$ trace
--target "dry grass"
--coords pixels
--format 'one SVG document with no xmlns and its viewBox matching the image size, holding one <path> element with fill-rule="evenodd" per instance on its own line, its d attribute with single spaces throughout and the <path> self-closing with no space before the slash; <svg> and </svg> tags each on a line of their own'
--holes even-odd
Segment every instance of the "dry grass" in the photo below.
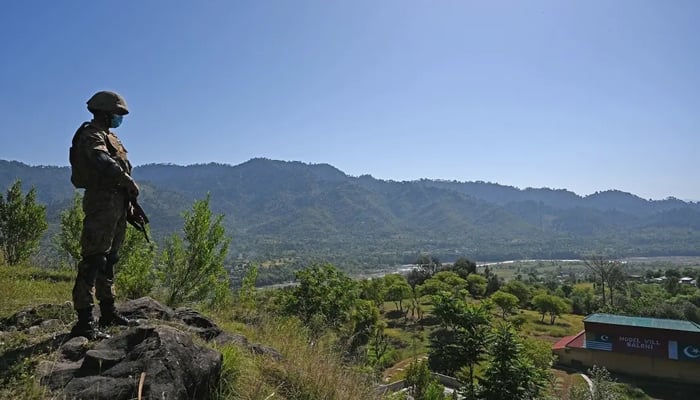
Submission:
<svg viewBox="0 0 700 400">
<path fill-rule="evenodd" d="M 341 362 L 338 355 L 332 348 L 332 338 L 326 336 L 311 344 L 305 328 L 296 319 L 271 319 L 261 324 L 256 339 L 280 351 L 284 358 L 280 363 L 268 359 L 260 364 L 262 377 L 270 386 L 274 386 L 277 398 L 293 400 L 330 400 L 375 399 L 381 398 L 374 393 L 374 385 L 367 376 L 354 370 Z"/>
<path fill-rule="evenodd" d="M 280 362 L 269 357 L 252 354 L 246 349 L 233 345 L 221 346 L 218 350 L 222 352 L 224 361 L 222 369 L 221 384 L 216 393 L 216 400 L 323 400 L 380 399 L 374 392 L 373 382 L 364 374 L 356 371 L 342 363 L 338 353 L 332 348 L 332 338 L 327 336 L 311 345 L 307 330 L 296 320 L 258 316 L 255 325 L 249 325 L 234 320 L 231 311 L 214 313 L 214 318 L 223 330 L 244 334 L 253 342 L 258 342 L 278 350 L 284 356 Z M 0 266 L 0 318 L 7 317 L 21 309 L 40 304 L 62 304 L 70 300 L 74 277 L 74 271 L 44 269 L 25 266 Z M 0 399 L 38 400 L 47 398 L 48 392 L 38 383 L 33 370 L 39 358 L 31 357 L 22 362 L 14 364 L 0 383 Z M 6 345 L 26 341 L 21 331 L 10 336 L 5 334 L 0 339 Z"/>
</svg>

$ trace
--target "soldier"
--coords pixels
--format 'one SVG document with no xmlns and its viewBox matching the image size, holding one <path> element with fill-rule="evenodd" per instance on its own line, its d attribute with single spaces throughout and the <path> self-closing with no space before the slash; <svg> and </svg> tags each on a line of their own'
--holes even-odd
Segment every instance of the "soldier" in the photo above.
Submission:
<svg viewBox="0 0 700 400">
<path fill-rule="evenodd" d="M 139 188 L 131 176 L 132 167 L 127 158 L 127 152 L 119 139 L 110 129 L 119 127 L 123 117 L 129 112 L 124 98 L 115 92 L 99 91 L 87 101 L 87 108 L 93 115 L 93 119 L 82 124 L 73 137 L 70 158 L 72 170 L 71 181 L 78 188 L 84 188 L 83 208 L 85 215 L 81 237 L 81 260 L 72 294 L 73 303 L 79 319 L 71 332 L 71 336 L 83 336 L 91 340 L 109 337 L 96 326 L 93 316 L 93 293 L 99 301 L 101 316 L 99 322 L 100 328 L 112 325 L 129 325 L 131 321 L 118 313 L 114 304 L 115 299 L 113 287 L 114 267 L 119 259 L 119 250 L 125 237 L 127 213 L 133 212 L 129 200 L 138 196 Z"/>
</svg>

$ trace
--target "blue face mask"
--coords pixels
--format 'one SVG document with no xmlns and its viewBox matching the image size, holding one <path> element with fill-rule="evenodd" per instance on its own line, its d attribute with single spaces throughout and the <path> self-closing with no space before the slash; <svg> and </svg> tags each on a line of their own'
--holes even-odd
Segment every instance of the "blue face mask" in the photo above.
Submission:
<svg viewBox="0 0 700 400">
<path fill-rule="evenodd" d="M 123 115 L 113 115 L 111 119 L 110 126 L 112 128 L 116 128 L 120 126 L 122 122 L 123 118 Z"/>
</svg>

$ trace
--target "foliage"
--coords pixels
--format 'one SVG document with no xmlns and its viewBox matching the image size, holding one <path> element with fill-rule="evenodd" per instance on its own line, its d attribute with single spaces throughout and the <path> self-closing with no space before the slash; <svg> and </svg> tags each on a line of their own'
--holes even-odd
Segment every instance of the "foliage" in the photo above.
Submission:
<svg viewBox="0 0 700 400">
<path fill-rule="evenodd" d="M 556 318 L 560 315 L 569 311 L 571 306 L 563 299 L 557 296 L 544 294 L 539 294 L 532 299 L 533 307 L 542 314 L 542 321 L 544 321 L 545 314 L 549 312 L 550 318 L 550 324 L 554 325 Z"/>
<path fill-rule="evenodd" d="M 382 333 L 377 330 L 383 330 L 384 326 L 379 324 L 380 316 L 378 308 L 371 301 L 367 300 L 357 299 L 351 312 L 350 317 L 350 322 L 349 337 L 346 341 L 345 350 L 346 354 L 357 358 L 357 354 L 358 349 L 368 344 L 372 338 L 375 338 Z M 381 354 L 377 354 L 377 359 L 381 359 Z"/>
<path fill-rule="evenodd" d="M 588 374 L 593 384 L 592 389 L 586 384 L 582 384 L 572 387 L 569 398 L 572 400 L 617 400 L 621 398 L 614 385 L 614 380 L 605 367 L 599 367 L 595 365 L 590 369 L 588 370 Z"/>
<path fill-rule="evenodd" d="M 417 360 L 413 360 L 407 369 L 406 376 L 406 386 L 411 396 L 416 400 L 444 400 L 444 387 L 438 384 L 436 378 L 433 377 L 426 362 Z"/>
<path fill-rule="evenodd" d="M 574 287 L 569 297 L 572 303 L 572 309 L 575 314 L 583 315 L 587 315 L 594 312 L 598 306 L 596 302 L 594 290 L 590 287 Z"/>
<path fill-rule="evenodd" d="M 84 212 L 82 206 L 82 197 L 81 193 L 76 191 L 74 195 L 72 204 L 69 208 L 61 212 L 60 217 L 60 231 L 53 237 L 53 245 L 62 255 L 71 267 L 76 268 L 81 259 L 81 246 L 80 241 L 82 230 L 82 226 L 84 218 Z"/>
<path fill-rule="evenodd" d="M 210 208 L 210 195 L 203 200 L 194 201 L 191 211 L 184 213 L 184 240 L 177 235 L 173 235 L 167 242 L 158 271 L 162 285 L 165 291 L 166 303 L 171 306 L 189 302 L 205 301 L 210 305 L 222 305 L 226 303 L 228 292 L 228 278 L 224 265 L 230 240 L 225 235 L 225 231 L 222 224 L 223 214 L 213 218 Z"/>
<path fill-rule="evenodd" d="M 371 178 L 348 176 L 330 166 L 256 159 L 237 166 L 214 164 L 186 166 L 146 165 L 134 169 L 142 182 L 143 204 L 151 214 L 155 239 L 161 244 L 172 233 L 180 229 L 181 213 L 210 190 L 218 201 L 212 204 L 213 209 L 228 216 L 224 221 L 227 232 L 245 231 L 245 235 L 238 235 L 230 250 L 244 261 L 285 260 L 279 269 L 260 267 L 259 283 L 287 282 L 293 277 L 293 272 L 315 260 L 324 260 L 351 272 L 412 263 L 422 251 L 448 262 L 457 255 L 468 254 L 471 259 L 490 260 L 579 258 L 587 251 L 605 245 L 611 253 L 621 256 L 697 255 L 700 238 L 700 204 L 674 200 L 646 201 L 620 192 L 580 197 L 569 192 L 544 189 L 524 190 L 481 182 L 445 182 L 430 180 L 398 183 Z M 39 201 L 48 205 L 47 214 L 58 227 L 59 208 L 73 197 L 68 168 L 28 166 L 18 162 L 0 161 L 0 187 L 8 187 L 17 176 L 28 186 L 36 186 Z"/>
<path fill-rule="evenodd" d="M 484 351 L 488 345 L 491 314 L 487 304 L 468 304 L 446 292 L 442 292 L 433 297 L 434 308 L 433 312 L 440 321 L 443 328 L 435 331 L 431 336 L 430 352 L 428 360 L 432 370 L 450 375 L 453 375 L 463 367 L 468 367 L 468 375 L 466 385 L 468 395 L 473 397 L 475 393 L 474 382 L 474 373 L 476 365 L 485 358 Z"/>
<path fill-rule="evenodd" d="M 461 278 L 465 279 L 470 274 L 476 273 L 477 267 L 476 263 L 464 257 L 459 257 L 453 264 L 451 268 L 452 271 L 458 274 Z"/>
<path fill-rule="evenodd" d="M 502 281 L 498 276 L 497 274 L 491 274 L 487 276 L 487 285 L 485 293 L 486 296 L 489 296 L 494 293 L 498 291 L 502 285 Z"/>
<path fill-rule="evenodd" d="M 508 282 L 500 289 L 504 292 L 512 294 L 517 297 L 519 301 L 520 307 L 525 307 L 529 303 L 531 296 L 530 287 L 522 281 L 517 280 L 513 280 Z"/>
<path fill-rule="evenodd" d="M 360 298 L 373 301 L 377 307 L 381 307 L 386 299 L 387 292 L 386 279 L 378 278 L 376 279 L 364 279 L 358 282 L 360 293 Z"/>
<path fill-rule="evenodd" d="M 395 302 L 397 309 L 401 312 L 403 312 L 403 300 L 411 296 L 411 288 L 403 275 L 397 274 L 391 274 L 384 277 L 385 287 L 385 298 L 386 300 Z"/>
<path fill-rule="evenodd" d="M 502 317 L 505 319 L 509 314 L 513 314 L 517 309 L 519 302 L 518 298 L 514 295 L 500 290 L 493 294 L 490 298 L 496 306 L 497 306 L 501 309 Z"/>
<path fill-rule="evenodd" d="M 115 285 L 120 296 L 127 299 L 134 299 L 150 295 L 155 285 L 155 273 L 154 269 L 156 253 L 155 246 L 146 242 L 145 238 L 142 233 L 129 226 L 127 228 L 124 242 L 120 251 L 120 260 L 117 266 L 115 278 Z"/>
<path fill-rule="evenodd" d="M 351 311 L 358 297 L 358 291 L 355 282 L 331 264 L 313 265 L 296 273 L 298 285 L 291 292 L 287 299 L 286 309 L 288 313 L 297 315 L 305 325 L 312 327 L 312 330 L 320 332 L 329 327 L 337 328 L 349 320 Z"/>
<path fill-rule="evenodd" d="M 596 278 L 595 282 L 601 285 L 602 301 L 603 308 L 607 305 L 605 289 L 607 283 L 610 294 L 609 297 L 611 307 L 613 304 L 613 293 L 614 289 L 619 283 L 623 275 L 620 270 L 620 262 L 611 260 L 601 255 L 594 254 L 589 256 L 584 259 L 585 265 L 593 276 Z"/>
<path fill-rule="evenodd" d="M 476 274 L 471 274 L 466 278 L 467 285 L 467 289 L 471 295 L 475 298 L 482 297 L 486 292 L 488 280 L 484 276 Z"/>
<path fill-rule="evenodd" d="M 262 382 L 267 383 L 270 390 L 256 396 L 251 393 L 244 398 L 252 400 L 270 398 L 317 400 L 348 400 L 363 399 L 372 400 L 380 398 L 370 376 L 360 371 L 350 368 L 346 364 L 341 362 L 332 334 L 319 335 L 304 326 L 295 318 L 272 318 L 260 322 L 253 338 L 257 341 L 277 349 L 284 356 L 281 362 L 270 362 L 257 357 L 254 366 L 258 366 L 259 374 L 249 382 L 249 390 L 254 389 Z M 277 394 L 270 397 L 273 392 Z"/>
<path fill-rule="evenodd" d="M 16 180 L 8 190 L 6 196 L 0 195 L 0 247 L 5 262 L 12 266 L 27 260 L 39 245 L 40 239 L 48 226 L 46 220 L 46 207 L 36 203 L 36 192 L 34 188 L 30 189 L 28 193 L 23 196 L 20 180 Z"/>
<path fill-rule="evenodd" d="M 237 298 L 238 307 L 246 318 L 247 317 L 256 312 L 256 298 L 257 293 L 255 285 L 256 283 L 258 273 L 258 269 L 256 265 L 249 265 L 242 281 L 241 287 L 238 289 Z"/>
<path fill-rule="evenodd" d="M 486 400 L 504 400 L 537 398 L 546 384 L 546 377 L 541 369 L 536 368 L 528 358 L 523 355 L 523 347 L 517 338 L 517 333 L 509 325 L 502 325 L 493 334 L 489 351 L 490 357 L 490 362 L 484 373 L 482 384 L 481 397 Z"/>
<path fill-rule="evenodd" d="M 420 285 L 419 292 L 422 295 L 434 295 L 442 291 L 452 292 L 455 296 L 458 294 L 460 290 L 466 287 L 467 281 L 461 278 L 457 273 L 449 271 L 442 271 L 437 273 Z"/>
</svg>

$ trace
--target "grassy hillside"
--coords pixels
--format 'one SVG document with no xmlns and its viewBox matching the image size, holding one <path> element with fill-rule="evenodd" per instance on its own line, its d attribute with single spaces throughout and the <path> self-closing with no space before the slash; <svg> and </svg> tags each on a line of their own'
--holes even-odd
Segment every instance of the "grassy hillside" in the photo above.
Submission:
<svg viewBox="0 0 700 400">
<path fill-rule="evenodd" d="M 236 345 L 227 345 L 217 349 L 223 353 L 224 361 L 221 383 L 217 391 L 216 400 L 240 399 L 255 400 L 268 398 L 281 399 L 330 399 L 347 400 L 376 398 L 373 384 L 365 375 L 353 372 L 343 365 L 328 340 L 320 340 L 311 347 L 307 330 L 291 319 L 268 317 L 258 318 L 253 325 L 244 324 L 235 320 L 233 310 L 211 310 L 205 311 L 225 331 L 244 334 L 253 342 L 258 342 L 277 349 L 284 358 L 278 362 L 267 357 L 257 356 Z M 74 274 L 72 270 L 54 270 L 38 268 L 25 265 L 12 267 L 0 265 L 0 292 L 2 296 L 0 303 L 0 320 L 9 317 L 22 308 L 44 304 L 60 305 L 49 312 L 54 313 L 59 310 L 60 314 L 50 317 L 60 317 L 61 324 L 56 329 L 56 333 L 66 333 L 75 320 L 70 304 L 65 304 L 71 297 Z M 42 359 L 50 359 L 51 355 L 38 352 L 34 356 L 12 362 L 7 370 L 0 370 L 0 398 L 34 400 L 51 398 L 49 393 L 37 381 L 35 367 Z M 38 337 L 23 331 L 0 333 L 0 360 L 11 360 L 13 349 L 30 347 L 38 342 Z"/>
</svg>

